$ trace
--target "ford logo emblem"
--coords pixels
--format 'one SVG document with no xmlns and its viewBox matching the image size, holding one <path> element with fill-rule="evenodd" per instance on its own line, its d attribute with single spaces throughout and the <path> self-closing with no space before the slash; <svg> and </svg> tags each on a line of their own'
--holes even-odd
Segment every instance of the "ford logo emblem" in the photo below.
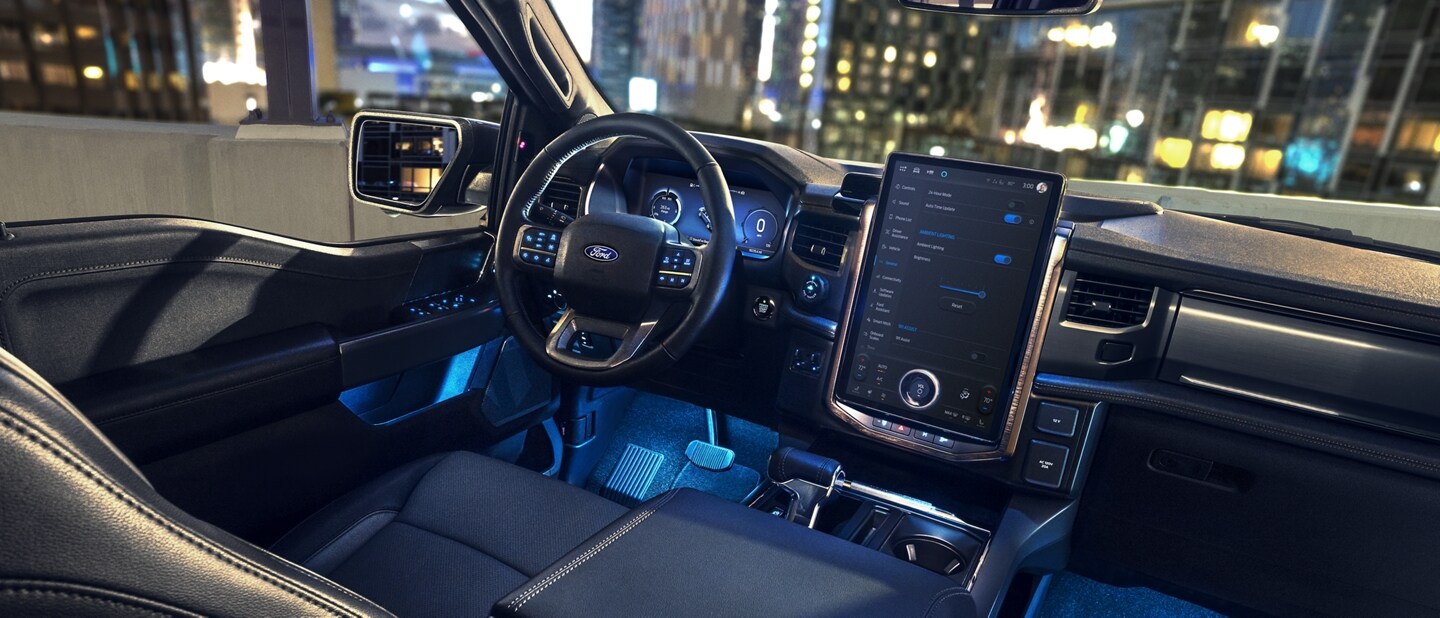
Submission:
<svg viewBox="0 0 1440 618">
<path fill-rule="evenodd" d="M 609 262 L 614 261 L 619 258 L 619 253 L 615 249 L 604 245 L 596 244 L 585 247 L 584 254 L 590 259 L 602 262 Z"/>
</svg>

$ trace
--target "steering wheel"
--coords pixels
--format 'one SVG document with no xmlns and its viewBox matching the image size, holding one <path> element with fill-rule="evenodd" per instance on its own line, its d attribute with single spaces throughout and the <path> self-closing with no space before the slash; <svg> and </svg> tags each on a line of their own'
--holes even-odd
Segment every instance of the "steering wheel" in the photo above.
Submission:
<svg viewBox="0 0 1440 618">
<path fill-rule="evenodd" d="M 713 157 L 692 135 L 668 120 L 644 114 L 616 113 L 581 123 L 562 134 L 538 153 L 519 179 L 504 208 L 498 232 L 499 256 L 495 264 L 499 299 L 512 332 L 525 350 L 548 371 L 575 382 L 594 385 L 619 385 L 645 378 L 670 366 L 688 351 L 720 306 L 736 257 L 735 222 L 728 184 Z M 528 215 L 563 164 L 574 155 L 599 142 L 626 135 L 651 139 L 678 153 L 694 171 L 715 231 L 705 247 L 694 246 L 670 224 L 644 216 L 617 212 L 584 213 L 563 228 L 533 223 Z M 527 277 L 541 279 L 565 296 L 568 306 L 548 334 L 540 332 L 526 307 L 523 285 Z M 683 318 L 660 339 L 649 341 L 682 310 Z M 605 357 L 608 346 L 595 346 L 596 341 L 619 341 Z"/>
</svg>

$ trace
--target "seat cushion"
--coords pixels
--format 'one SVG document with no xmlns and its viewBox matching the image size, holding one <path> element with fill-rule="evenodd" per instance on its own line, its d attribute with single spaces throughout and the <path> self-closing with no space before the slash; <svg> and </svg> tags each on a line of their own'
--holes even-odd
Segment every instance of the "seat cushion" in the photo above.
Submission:
<svg viewBox="0 0 1440 618">
<path fill-rule="evenodd" d="M 276 543 L 273 551 L 330 578 L 399 615 L 485 615 L 497 601 L 628 511 L 623 507 L 595 495 L 528 470 L 473 453 L 457 452 L 429 457 L 393 471 L 322 509 Z"/>
<path fill-rule="evenodd" d="M 886 554 L 735 503 L 689 489 L 676 489 L 641 505 L 496 604 L 490 615 L 499 618 L 538 618 L 558 616 L 597 618 L 653 616 L 917 617 L 973 618 L 976 614 L 975 602 L 958 582 Z"/>
</svg>

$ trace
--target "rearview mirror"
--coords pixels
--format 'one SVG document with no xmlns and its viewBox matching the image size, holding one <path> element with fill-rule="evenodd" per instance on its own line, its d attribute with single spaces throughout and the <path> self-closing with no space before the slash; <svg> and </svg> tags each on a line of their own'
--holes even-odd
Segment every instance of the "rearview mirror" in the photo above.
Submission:
<svg viewBox="0 0 1440 618">
<path fill-rule="evenodd" d="M 913 9 L 979 15 L 1042 16 L 1068 16 L 1089 14 L 1099 7 L 1101 0 L 898 0 L 902 6 Z"/>
<path fill-rule="evenodd" d="M 359 202 L 394 212 L 419 216 L 449 216 L 477 212 L 488 207 L 488 192 L 466 191 L 478 181 L 487 187 L 499 134 L 498 125 L 473 119 L 417 113 L 366 110 L 355 115 L 350 131 L 350 183 L 352 195 Z"/>
</svg>

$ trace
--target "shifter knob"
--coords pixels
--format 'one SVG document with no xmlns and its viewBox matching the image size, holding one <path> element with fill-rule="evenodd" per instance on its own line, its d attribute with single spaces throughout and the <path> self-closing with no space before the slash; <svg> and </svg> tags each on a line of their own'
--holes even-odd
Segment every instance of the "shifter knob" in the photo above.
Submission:
<svg viewBox="0 0 1440 618">
<path fill-rule="evenodd" d="M 768 470 L 770 478 L 777 483 L 783 484 L 793 480 L 799 480 L 823 487 L 829 488 L 836 479 L 842 468 L 838 461 L 806 451 L 789 447 L 781 447 L 774 451 L 769 459 Z"/>
<path fill-rule="evenodd" d="M 823 503 L 832 497 L 837 482 L 843 474 L 839 461 L 789 447 L 782 447 L 772 453 L 768 467 L 768 472 L 771 479 L 785 489 L 791 497 L 785 517 L 791 521 L 813 528 Z"/>
</svg>

